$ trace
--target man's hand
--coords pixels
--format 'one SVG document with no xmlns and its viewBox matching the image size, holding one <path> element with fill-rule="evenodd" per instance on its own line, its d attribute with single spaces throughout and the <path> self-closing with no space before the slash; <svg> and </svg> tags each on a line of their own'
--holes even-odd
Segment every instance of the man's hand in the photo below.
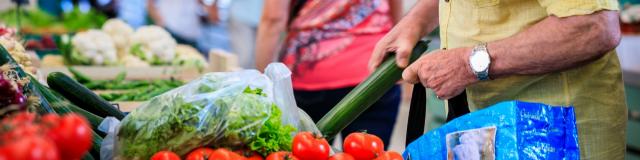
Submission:
<svg viewBox="0 0 640 160">
<path fill-rule="evenodd" d="M 387 54 L 391 52 L 396 52 L 396 62 L 399 67 L 404 68 L 408 65 L 411 52 L 415 45 L 420 39 L 421 37 L 434 30 L 438 25 L 438 0 L 425 0 L 423 1 L 418 1 L 415 7 L 394 26 L 392 30 L 383 37 L 376 45 L 369 62 L 369 70 L 374 70 L 380 65 Z"/>
<path fill-rule="evenodd" d="M 414 24 L 410 24 L 405 22 L 401 22 L 395 27 L 380 40 L 378 42 L 375 47 L 369 63 L 369 70 L 374 70 L 383 60 L 387 54 L 391 52 L 395 52 L 396 56 L 396 63 L 399 67 L 403 68 L 407 67 L 409 61 L 409 57 L 414 47 L 421 37 L 421 29 L 418 25 Z"/>
<path fill-rule="evenodd" d="M 437 96 L 441 99 L 449 99 L 460 94 L 467 86 L 478 81 L 468 64 L 469 55 L 472 49 L 470 48 L 455 48 L 457 49 L 445 50 L 437 50 L 423 56 L 404 70 L 402 76 L 404 80 L 410 83 L 421 83 L 426 87 L 434 90 Z"/>
</svg>

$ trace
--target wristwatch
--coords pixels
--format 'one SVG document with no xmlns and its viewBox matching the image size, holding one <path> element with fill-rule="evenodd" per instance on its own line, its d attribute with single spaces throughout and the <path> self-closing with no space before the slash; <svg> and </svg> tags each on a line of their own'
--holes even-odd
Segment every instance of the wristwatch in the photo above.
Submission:
<svg viewBox="0 0 640 160">
<path fill-rule="evenodd" d="M 490 68 L 491 59 L 487 48 L 487 44 L 486 43 L 482 43 L 480 44 L 475 46 L 473 49 L 469 58 L 469 64 L 473 72 L 476 76 L 477 79 L 481 81 L 487 80 L 491 79 L 489 77 L 489 66 Z"/>
</svg>

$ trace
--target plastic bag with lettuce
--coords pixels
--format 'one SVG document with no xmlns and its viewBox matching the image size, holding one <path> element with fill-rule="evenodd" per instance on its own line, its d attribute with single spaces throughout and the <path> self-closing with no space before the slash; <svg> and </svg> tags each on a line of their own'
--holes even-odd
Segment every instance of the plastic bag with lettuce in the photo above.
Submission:
<svg viewBox="0 0 640 160">
<path fill-rule="evenodd" d="M 265 155 L 272 152 L 291 149 L 292 135 L 299 130 L 304 130 L 318 132 L 316 127 L 307 115 L 294 105 L 290 76 L 291 72 L 282 64 L 270 64 L 264 75 L 255 70 L 245 70 L 236 72 L 216 73 L 208 73 L 199 78 L 180 87 L 149 100 L 133 111 L 121 122 L 115 137 L 115 159 L 147 159 L 157 151 L 168 150 L 184 155 L 193 149 L 204 146 L 237 149 L 249 149 Z"/>
</svg>

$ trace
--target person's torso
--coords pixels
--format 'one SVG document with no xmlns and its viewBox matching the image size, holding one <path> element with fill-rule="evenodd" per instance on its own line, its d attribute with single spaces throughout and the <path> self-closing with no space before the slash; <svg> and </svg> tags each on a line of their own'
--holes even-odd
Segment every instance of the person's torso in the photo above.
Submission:
<svg viewBox="0 0 640 160">
<path fill-rule="evenodd" d="M 355 86 L 370 74 L 366 67 L 369 58 L 377 41 L 389 31 L 393 24 L 389 12 L 388 2 L 383 0 L 335 1 L 309 0 L 299 13 L 292 21 L 289 27 L 283 55 L 280 59 L 292 69 L 294 73 L 292 79 L 294 89 L 311 90 L 331 89 Z M 328 4 L 349 2 L 353 4 Z"/>
<path fill-rule="evenodd" d="M 201 33 L 201 29 L 200 16 L 203 11 L 199 4 L 198 4 L 197 0 L 156 0 L 156 7 L 166 26 L 170 31 L 184 38 L 191 40 L 196 40 Z"/>
<path fill-rule="evenodd" d="M 519 75 L 478 83 L 467 88 L 469 103 L 472 108 L 486 107 L 501 101 L 510 100 L 518 100 L 538 102 L 554 105 L 573 105 L 578 107 L 589 106 L 624 106 L 624 101 L 620 66 L 615 51 L 611 51 L 601 58 L 588 64 L 564 71 L 539 75 Z M 441 48 L 471 47 L 482 42 L 490 42 L 510 37 L 524 30 L 542 20 L 549 15 L 538 0 L 447 0 L 440 0 L 440 24 Z M 581 117 L 586 115 L 577 115 Z"/>
</svg>

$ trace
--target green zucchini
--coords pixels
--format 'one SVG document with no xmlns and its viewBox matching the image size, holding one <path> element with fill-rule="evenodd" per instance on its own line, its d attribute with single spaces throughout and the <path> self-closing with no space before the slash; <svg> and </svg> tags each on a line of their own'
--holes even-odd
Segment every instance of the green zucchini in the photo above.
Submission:
<svg viewBox="0 0 640 160">
<path fill-rule="evenodd" d="M 72 113 L 76 113 L 81 115 L 87 119 L 91 125 L 94 131 L 99 132 L 97 129 L 100 124 L 103 120 L 103 118 L 82 109 L 78 107 L 71 103 L 58 93 L 47 88 L 43 85 L 35 81 L 34 85 L 42 94 L 42 95 L 49 103 L 56 113 L 61 114 Z"/>
<path fill-rule="evenodd" d="M 326 139 L 331 139 L 366 110 L 396 84 L 401 78 L 403 69 L 397 67 L 395 60 L 395 56 L 393 55 L 387 57 L 383 63 L 364 81 L 357 86 L 350 92 L 335 106 L 321 119 L 317 123 L 317 125 L 322 134 L 328 138 Z M 419 58 L 427 49 L 429 41 L 421 41 L 417 43 L 410 56 L 410 62 L 412 62 Z"/>
<path fill-rule="evenodd" d="M 59 72 L 52 72 L 47 77 L 47 82 L 51 89 L 61 94 L 70 101 L 77 106 L 99 116 L 104 117 L 111 116 L 121 120 L 125 115 L 119 110 L 87 88 L 71 78 L 64 74 Z"/>
<path fill-rule="evenodd" d="M 90 150 L 89 151 L 89 152 L 94 158 L 99 159 L 100 159 L 100 149 L 102 144 L 103 138 L 95 132 L 93 132 L 92 135 L 93 136 L 92 141 L 92 145 Z"/>
</svg>

